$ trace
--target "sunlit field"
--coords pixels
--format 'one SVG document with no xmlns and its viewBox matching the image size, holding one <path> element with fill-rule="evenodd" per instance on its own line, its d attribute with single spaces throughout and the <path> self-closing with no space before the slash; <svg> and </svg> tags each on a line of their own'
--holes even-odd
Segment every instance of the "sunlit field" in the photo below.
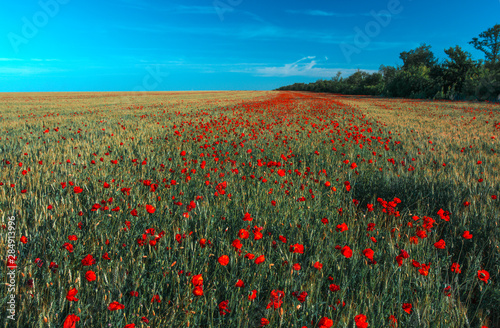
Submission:
<svg viewBox="0 0 500 328">
<path fill-rule="evenodd" d="M 323 327 L 500 327 L 500 155 L 500 104 L 411 100 L 284 92 L 159 92 L 155 93 L 40 93 L 0 94 L 0 247 L 5 264 L 1 266 L 3 327 Z M 8 274 L 15 261 L 16 321 L 7 319 Z M 14 226 L 16 260 L 8 264 L 8 229 Z"/>
</svg>

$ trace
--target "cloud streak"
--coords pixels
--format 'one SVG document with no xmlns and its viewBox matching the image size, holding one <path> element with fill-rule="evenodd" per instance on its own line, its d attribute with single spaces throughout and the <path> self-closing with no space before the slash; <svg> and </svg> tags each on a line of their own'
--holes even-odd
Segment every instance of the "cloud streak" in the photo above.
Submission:
<svg viewBox="0 0 500 328">
<path fill-rule="evenodd" d="M 241 70 L 234 70 L 231 72 L 244 73 L 249 73 L 257 76 L 268 77 L 305 77 L 326 78 L 330 78 L 336 75 L 340 71 L 342 75 L 349 75 L 354 73 L 358 70 L 356 69 L 334 68 L 318 67 L 318 63 L 315 56 L 309 56 L 299 59 L 298 61 L 280 66 L 264 66 Z M 370 73 L 378 72 L 376 70 L 361 70 Z"/>
</svg>

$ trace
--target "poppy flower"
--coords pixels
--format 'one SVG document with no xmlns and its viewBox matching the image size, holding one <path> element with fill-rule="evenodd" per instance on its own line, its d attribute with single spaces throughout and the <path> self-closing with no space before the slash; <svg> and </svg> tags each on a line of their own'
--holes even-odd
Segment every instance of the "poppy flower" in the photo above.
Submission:
<svg viewBox="0 0 500 328">
<path fill-rule="evenodd" d="M 388 318 L 389 323 L 390 327 L 396 327 L 397 325 L 397 320 L 395 316 L 394 315 L 390 315 Z"/>
<path fill-rule="evenodd" d="M 264 262 L 265 262 L 265 256 L 263 255 L 261 255 L 255 259 L 255 264 L 260 264 Z"/>
<path fill-rule="evenodd" d="M 133 216 L 138 216 L 138 213 L 136 209 L 133 209 L 130 214 Z"/>
<path fill-rule="evenodd" d="M 322 263 L 321 265 L 321 263 L 317 261 L 317 262 L 314 263 L 313 267 L 317 269 L 318 271 L 322 269 L 323 265 Z"/>
<path fill-rule="evenodd" d="M 438 241 L 439 242 L 434 243 L 434 247 L 438 249 L 445 249 L 446 245 L 444 240 L 442 239 Z"/>
<path fill-rule="evenodd" d="M 411 314 L 412 310 L 412 304 L 408 303 L 403 303 L 402 306 L 403 311 L 408 312 L 406 313 Z"/>
<path fill-rule="evenodd" d="M 333 326 L 333 320 L 332 320 L 327 317 L 322 317 L 319 322 L 319 324 L 318 322 L 319 328 L 329 328 Z"/>
<path fill-rule="evenodd" d="M 368 249 L 363 250 L 363 255 L 367 257 L 369 260 L 373 261 L 374 251 L 370 248 L 366 248 Z"/>
<path fill-rule="evenodd" d="M 289 250 L 290 252 L 295 253 L 303 254 L 304 252 L 304 246 L 301 244 L 293 244 L 295 245 L 290 245 Z"/>
<path fill-rule="evenodd" d="M 261 318 L 260 323 L 260 327 L 262 327 L 268 325 L 270 323 L 268 319 L 264 318 Z"/>
<path fill-rule="evenodd" d="M 150 205 L 146 205 L 146 210 L 149 214 L 153 214 L 156 210 L 154 206 Z"/>
<path fill-rule="evenodd" d="M 248 296 L 248 300 L 254 300 L 256 297 L 257 292 L 256 290 L 252 290 L 252 294 Z"/>
<path fill-rule="evenodd" d="M 333 292 L 339 291 L 340 290 L 340 286 L 339 286 L 335 284 L 330 284 L 329 287 L 329 289 Z"/>
<path fill-rule="evenodd" d="M 124 305 L 119 303 L 120 302 L 115 301 L 111 303 L 110 303 L 108 307 L 109 312 L 110 311 L 114 311 L 124 309 L 125 307 Z"/>
<path fill-rule="evenodd" d="M 240 279 L 238 279 L 237 283 L 234 285 L 239 288 L 243 288 L 245 286 L 243 281 Z"/>
<path fill-rule="evenodd" d="M 239 238 L 246 239 L 250 238 L 249 237 L 249 232 L 245 229 L 240 229 L 238 233 Z"/>
<path fill-rule="evenodd" d="M 470 239 L 474 236 L 468 231 L 464 231 L 464 233 L 462 235 L 463 238 L 466 239 Z"/>
<path fill-rule="evenodd" d="M 28 240 L 26 236 L 21 236 L 20 241 L 25 244 L 29 241 Z"/>
<path fill-rule="evenodd" d="M 193 294 L 196 296 L 202 296 L 204 295 L 202 286 L 196 286 L 193 291 Z"/>
<path fill-rule="evenodd" d="M 478 273 L 478 279 L 484 282 L 485 284 L 488 283 L 489 277 L 490 279 L 490 274 L 485 270 L 479 270 Z"/>
<path fill-rule="evenodd" d="M 460 266 L 458 263 L 452 263 L 450 270 L 453 272 L 457 273 L 461 273 Z"/>
<path fill-rule="evenodd" d="M 126 328 L 134 328 L 137 326 L 133 323 L 129 324 L 127 324 L 123 327 Z"/>
<path fill-rule="evenodd" d="M 351 248 L 350 247 L 346 245 L 347 246 L 342 247 L 341 252 L 342 255 L 347 258 L 351 258 L 353 253 Z"/>
<path fill-rule="evenodd" d="M 229 257 L 227 255 L 223 255 L 218 258 L 218 262 L 223 266 L 226 266 L 229 262 Z"/>
<path fill-rule="evenodd" d="M 247 211 L 244 216 L 243 221 L 252 221 L 253 219 L 249 213 Z"/>
<path fill-rule="evenodd" d="M 272 307 L 275 309 L 276 309 L 280 308 L 283 302 L 283 299 L 285 295 L 283 291 L 279 291 L 273 290 L 271 293 L 270 298 L 270 302 L 267 306 L 266 309 L 268 309 Z"/>
<path fill-rule="evenodd" d="M 71 314 L 67 316 L 64 322 L 63 328 L 76 328 L 76 322 L 80 321 L 80 319 L 77 315 L 73 314 Z"/>
<path fill-rule="evenodd" d="M 83 266 L 90 266 L 96 263 L 96 262 L 92 255 L 90 254 L 88 254 L 81 262 Z"/>
<path fill-rule="evenodd" d="M 73 189 L 73 190 L 75 194 L 78 194 L 84 191 L 83 190 L 81 187 L 77 186 L 76 185 Z"/>
<path fill-rule="evenodd" d="M 94 281 L 96 280 L 96 276 L 94 272 L 92 271 L 87 271 L 85 275 L 85 277 L 89 282 Z"/>
<path fill-rule="evenodd" d="M 67 293 L 66 298 L 68 301 L 76 301 L 80 300 L 75 297 L 75 296 L 78 292 L 79 291 L 75 288 L 71 288 Z"/>
<path fill-rule="evenodd" d="M 430 264 L 431 263 L 427 264 L 423 263 L 420 265 L 420 269 L 418 270 L 421 275 L 426 276 L 429 274 Z"/>
<path fill-rule="evenodd" d="M 359 314 L 355 316 L 354 320 L 357 328 L 364 328 L 368 327 L 368 323 L 366 321 L 367 317 L 363 314 Z"/>
<path fill-rule="evenodd" d="M 191 280 L 192 284 L 195 286 L 202 286 L 203 284 L 203 279 L 202 274 L 197 274 L 199 275 L 194 275 L 192 279 Z"/>
<path fill-rule="evenodd" d="M 225 315 L 231 312 L 228 307 L 228 300 L 224 301 L 223 301 L 218 305 L 220 315 Z"/>
</svg>

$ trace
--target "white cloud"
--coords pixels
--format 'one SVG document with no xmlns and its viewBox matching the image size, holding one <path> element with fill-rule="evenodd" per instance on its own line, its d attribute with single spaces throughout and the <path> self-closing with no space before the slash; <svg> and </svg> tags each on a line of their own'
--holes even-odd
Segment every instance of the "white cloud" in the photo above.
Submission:
<svg viewBox="0 0 500 328">
<path fill-rule="evenodd" d="M 359 14 L 345 13 L 339 13 L 329 12 L 321 10 L 286 10 L 286 13 L 293 14 L 297 14 L 313 16 L 337 17 L 352 17 L 359 16 Z"/>
<path fill-rule="evenodd" d="M 333 68 L 319 67 L 315 56 L 306 56 L 295 62 L 281 66 L 264 66 L 241 70 L 233 70 L 233 72 L 246 73 L 250 73 L 258 76 L 271 77 L 289 77 L 296 76 L 322 78 L 330 78 L 336 75 L 340 71 L 344 75 L 349 75 L 355 73 L 358 69 Z M 370 73 L 378 72 L 375 70 L 361 70 Z"/>
</svg>

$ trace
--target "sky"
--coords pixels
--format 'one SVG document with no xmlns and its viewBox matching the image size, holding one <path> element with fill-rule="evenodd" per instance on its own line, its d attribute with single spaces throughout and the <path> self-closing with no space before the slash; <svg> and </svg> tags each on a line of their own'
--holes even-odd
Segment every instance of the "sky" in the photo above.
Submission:
<svg viewBox="0 0 500 328">
<path fill-rule="evenodd" d="M 381 65 L 402 65 L 399 54 L 426 43 L 440 60 L 446 59 L 444 49 L 459 45 L 476 59 L 484 59 L 483 54 L 467 43 L 500 21 L 500 0 L 454 1 L 409 0 L 295 1 L 269 0 L 204 0 L 182 1 L 144 0 L 43 0 L 4 1 L 0 15 L 0 92 L 91 91 L 167 91 L 190 90 L 269 90 L 297 82 L 306 83 L 335 76 L 339 70 L 346 77 L 358 69 L 370 72 L 376 72 Z"/>
</svg>

